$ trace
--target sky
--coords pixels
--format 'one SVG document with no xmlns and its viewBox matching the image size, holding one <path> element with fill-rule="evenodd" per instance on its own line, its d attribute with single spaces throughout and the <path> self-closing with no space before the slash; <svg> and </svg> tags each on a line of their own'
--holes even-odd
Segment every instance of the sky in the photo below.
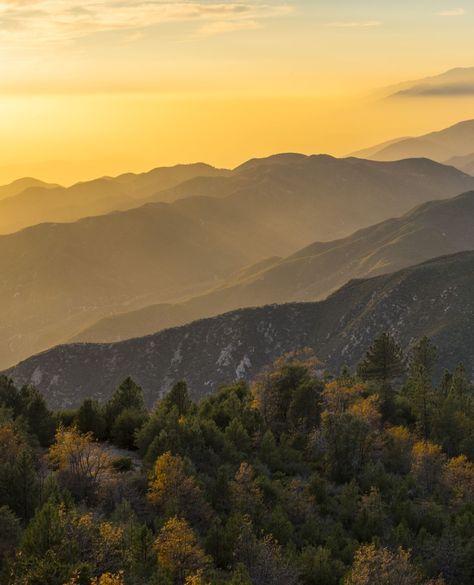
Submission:
<svg viewBox="0 0 474 585">
<path fill-rule="evenodd" d="M 0 145 L 0 183 L 25 175 L 66 183 L 107 174 L 201 160 L 220 166 L 234 166 L 249 158 L 284 151 L 327 152 L 340 156 L 360 148 L 398 136 L 420 134 L 474 116 L 474 96 L 417 98 L 394 101 L 381 99 L 380 89 L 412 79 L 424 78 L 457 67 L 474 67 L 474 0 L 187 0 L 0 0 L 0 110 L 2 134 Z"/>
</svg>

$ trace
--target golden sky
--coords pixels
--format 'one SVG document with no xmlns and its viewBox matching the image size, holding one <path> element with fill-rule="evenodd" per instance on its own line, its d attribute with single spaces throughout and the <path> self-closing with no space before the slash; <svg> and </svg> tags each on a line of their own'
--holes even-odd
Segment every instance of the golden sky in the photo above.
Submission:
<svg viewBox="0 0 474 585">
<path fill-rule="evenodd" d="M 426 132 L 474 116 L 474 95 L 456 99 L 408 99 L 395 103 L 380 99 L 377 89 L 400 82 L 434 75 L 454 67 L 474 66 L 474 7 L 470 0 L 306 0 L 177 1 L 137 0 L 0 0 L 0 109 L 2 136 L 0 147 L 0 183 L 26 174 L 63 182 L 174 163 L 201 160 L 221 166 L 233 166 L 250 157 L 285 151 L 345 153 L 392 137 Z"/>
</svg>

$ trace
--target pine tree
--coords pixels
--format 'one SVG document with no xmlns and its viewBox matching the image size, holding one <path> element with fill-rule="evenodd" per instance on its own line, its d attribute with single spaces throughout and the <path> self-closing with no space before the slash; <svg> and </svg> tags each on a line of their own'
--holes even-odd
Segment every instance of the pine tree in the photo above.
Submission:
<svg viewBox="0 0 474 585">
<path fill-rule="evenodd" d="M 405 366 L 401 350 L 393 338 L 388 333 L 384 333 L 376 338 L 368 350 L 365 359 L 358 365 L 358 373 L 361 378 L 368 381 L 373 380 L 381 382 L 385 384 L 402 375 L 405 371 Z"/>
<path fill-rule="evenodd" d="M 188 411 L 192 404 L 191 400 L 189 396 L 188 389 L 187 385 L 185 381 L 179 381 L 174 385 L 164 399 L 164 402 L 170 410 L 173 406 L 177 406 L 178 414 L 180 416 L 186 415 Z"/>
</svg>

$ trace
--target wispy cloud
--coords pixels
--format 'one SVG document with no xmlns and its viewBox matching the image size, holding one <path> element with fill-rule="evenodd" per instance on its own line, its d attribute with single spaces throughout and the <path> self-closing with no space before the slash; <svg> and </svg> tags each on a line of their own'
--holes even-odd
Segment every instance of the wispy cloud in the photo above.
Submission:
<svg viewBox="0 0 474 585">
<path fill-rule="evenodd" d="M 259 28 L 264 20 L 273 17 L 284 16 L 292 11 L 292 7 L 283 0 L 244 0 L 240 1 L 210 0 L 75 0 L 0 0 L 0 42 L 4 44 L 13 44 L 22 46 L 66 43 L 96 33 L 114 31 L 136 31 L 161 24 L 177 22 L 196 22 L 197 29 L 202 35 L 217 34 L 239 30 Z"/>
<path fill-rule="evenodd" d="M 197 31 L 199 35 L 209 37 L 234 32 L 246 30 L 257 30 L 263 28 L 263 24 L 260 21 L 252 20 L 225 21 L 217 21 L 208 23 L 201 26 Z"/>
<path fill-rule="evenodd" d="M 376 20 L 371 20 L 367 21 L 339 21 L 326 23 L 326 26 L 334 28 L 373 28 L 377 27 L 382 26 L 383 22 Z"/>
<path fill-rule="evenodd" d="M 457 9 L 452 9 L 442 10 L 435 13 L 437 16 L 446 17 L 451 17 L 462 16 L 466 14 L 466 12 L 464 8 L 455 8 Z"/>
</svg>

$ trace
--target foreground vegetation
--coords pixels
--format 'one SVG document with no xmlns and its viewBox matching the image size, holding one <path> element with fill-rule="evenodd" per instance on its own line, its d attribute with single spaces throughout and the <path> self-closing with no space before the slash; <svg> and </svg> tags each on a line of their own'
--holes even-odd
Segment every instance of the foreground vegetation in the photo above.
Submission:
<svg viewBox="0 0 474 585">
<path fill-rule="evenodd" d="M 462 365 L 435 381 L 436 351 L 427 338 L 422 339 L 406 359 L 388 334 L 376 339 L 355 374 L 344 370 L 336 376 L 328 375 L 309 351 L 285 356 L 265 372 L 249 387 L 243 383 L 230 385 L 196 405 L 189 398 L 185 382 L 177 383 L 149 414 L 145 409 L 141 390 L 131 379 L 125 380 L 106 404 L 86 400 L 76 412 L 50 412 L 39 392 L 30 386 L 18 390 L 7 378 L 0 379 L 0 583 L 7 585 L 298 585 L 468 585 L 474 582 L 474 392 Z"/>
</svg>

